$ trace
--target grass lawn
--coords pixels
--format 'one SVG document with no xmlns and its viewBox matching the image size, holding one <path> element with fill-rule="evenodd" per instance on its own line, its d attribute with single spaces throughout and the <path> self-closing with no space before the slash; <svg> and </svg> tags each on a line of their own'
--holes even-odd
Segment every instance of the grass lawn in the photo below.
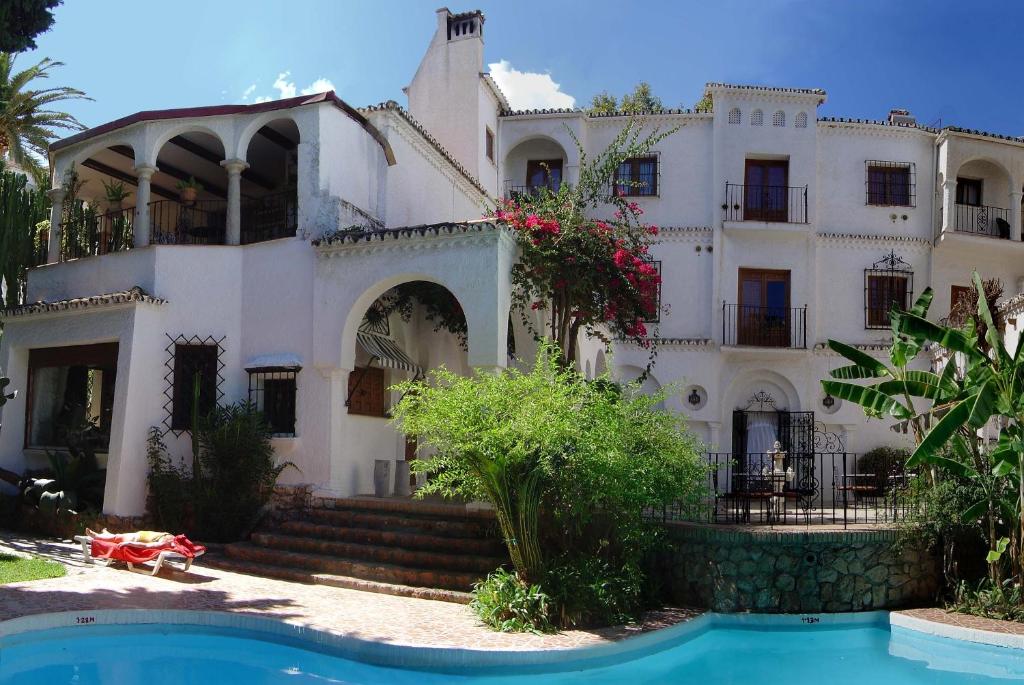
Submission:
<svg viewBox="0 0 1024 685">
<path fill-rule="evenodd" d="M 61 563 L 37 558 L 27 558 L 6 554 L 0 554 L 0 585 L 17 582 L 40 579 L 61 577 L 66 574 L 66 569 Z"/>
</svg>

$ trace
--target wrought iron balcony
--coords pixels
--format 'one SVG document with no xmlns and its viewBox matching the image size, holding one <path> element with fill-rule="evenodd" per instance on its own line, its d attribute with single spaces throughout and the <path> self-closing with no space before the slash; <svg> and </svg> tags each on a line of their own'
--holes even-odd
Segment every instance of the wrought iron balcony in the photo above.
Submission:
<svg viewBox="0 0 1024 685">
<path fill-rule="evenodd" d="M 133 242 L 134 207 L 99 214 L 87 207 L 77 207 L 62 222 L 60 241 L 60 261 L 100 255 L 130 249 Z"/>
<path fill-rule="evenodd" d="M 957 203 L 954 207 L 954 228 L 955 232 L 986 236 L 1001 239 L 1011 239 L 1010 213 L 1008 209 L 983 205 L 970 205 Z"/>
<path fill-rule="evenodd" d="M 528 199 L 537 197 L 541 193 L 542 189 L 546 189 L 553 193 L 557 192 L 561 186 L 561 181 L 553 181 L 540 185 L 513 185 L 510 181 L 506 181 L 505 186 L 505 197 L 515 200 L 522 198 Z"/>
<path fill-rule="evenodd" d="M 241 232 L 240 241 L 242 245 L 295 236 L 297 225 L 297 195 L 295 189 L 243 201 L 241 208 Z"/>
<path fill-rule="evenodd" d="M 723 345 L 806 349 L 806 305 L 802 308 L 791 308 L 723 303 Z"/>
<path fill-rule="evenodd" d="M 151 243 L 156 244 L 185 245 L 221 245 L 225 243 L 225 234 L 227 207 L 226 201 L 219 200 L 185 203 L 167 200 L 150 203 L 149 207 L 151 231 Z"/>
<path fill-rule="evenodd" d="M 743 185 L 727 183 L 725 202 L 722 206 L 725 221 L 748 221 L 803 224 L 808 223 L 807 186 L 798 187 L 763 185 Z"/>
</svg>

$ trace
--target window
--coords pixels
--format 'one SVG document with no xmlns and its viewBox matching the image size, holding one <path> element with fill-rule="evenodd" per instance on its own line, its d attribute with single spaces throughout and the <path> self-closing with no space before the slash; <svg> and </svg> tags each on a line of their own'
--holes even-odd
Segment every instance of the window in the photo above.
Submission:
<svg viewBox="0 0 1024 685">
<path fill-rule="evenodd" d="M 85 439 L 95 450 L 104 451 L 108 448 L 112 418 L 118 350 L 118 343 L 33 349 L 29 353 L 29 382 L 24 445 L 28 447 L 67 447 L 72 433 L 78 440 Z"/>
<path fill-rule="evenodd" d="M 349 375 L 348 390 L 348 410 L 350 414 L 354 414 L 379 417 L 386 417 L 386 403 L 384 370 L 380 368 L 367 367 L 355 368 Z"/>
<path fill-rule="evenodd" d="M 772 119 L 772 125 L 775 127 L 785 127 L 785 123 L 786 119 L 784 111 L 779 110 L 774 113 Z"/>
<path fill-rule="evenodd" d="M 971 179 L 958 177 L 956 189 L 956 203 L 961 205 L 978 206 L 982 204 L 982 179 Z"/>
<path fill-rule="evenodd" d="M 763 112 L 759 109 L 755 109 L 751 114 L 751 120 L 750 122 L 752 126 L 763 126 Z"/>
<path fill-rule="evenodd" d="M 866 328 L 890 328 L 889 314 L 894 305 L 902 309 L 908 309 L 908 276 L 899 274 L 878 274 L 867 275 L 867 299 Z"/>
<path fill-rule="evenodd" d="M 737 125 L 741 123 L 741 112 L 739 108 L 732 108 L 728 114 L 728 123 L 731 125 Z"/>
<path fill-rule="evenodd" d="M 738 275 L 739 289 L 734 321 L 735 330 L 730 332 L 734 337 L 735 344 L 775 347 L 788 347 L 791 343 L 792 314 L 790 308 L 790 271 L 741 268 Z"/>
<path fill-rule="evenodd" d="M 788 160 L 771 160 L 749 159 L 745 163 L 745 182 L 743 196 L 743 221 L 787 222 L 789 218 Z M 798 218 L 799 207 L 793 217 Z"/>
<path fill-rule="evenodd" d="M 250 369 L 248 399 L 263 415 L 272 435 L 286 437 L 295 435 L 296 415 L 297 373 L 296 368 L 274 367 Z"/>
<path fill-rule="evenodd" d="M 807 128 L 808 120 L 808 116 L 806 112 L 799 112 L 795 118 L 795 128 Z"/>
<path fill-rule="evenodd" d="M 866 201 L 867 205 L 884 206 L 908 206 L 912 207 L 916 205 L 915 186 L 915 167 L 913 163 L 870 160 L 866 162 Z"/>
<path fill-rule="evenodd" d="M 551 159 L 549 160 L 527 160 L 526 186 L 528 190 L 540 188 L 547 188 L 553 191 L 558 191 L 562 180 L 563 160 L 559 159 Z"/>
<path fill-rule="evenodd" d="M 656 196 L 658 192 L 658 160 L 656 156 L 629 158 L 620 164 L 615 173 L 614 184 L 616 194 L 627 196 Z"/>
<path fill-rule="evenodd" d="M 199 416 L 206 416 L 216 407 L 218 396 L 218 356 L 219 346 L 215 344 L 183 344 L 179 343 L 174 345 L 171 420 L 170 428 L 174 431 L 187 431 L 192 429 L 193 400 L 198 385 L 198 405 L 196 409 Z"/>
<path fill-rule="evenodd" d="M 495 161 L 494 138 L 494 134 L 489 127 L 485 127 L 485 145 L 486 155 L 489 160 L 493 162 Z"/>
</svg>

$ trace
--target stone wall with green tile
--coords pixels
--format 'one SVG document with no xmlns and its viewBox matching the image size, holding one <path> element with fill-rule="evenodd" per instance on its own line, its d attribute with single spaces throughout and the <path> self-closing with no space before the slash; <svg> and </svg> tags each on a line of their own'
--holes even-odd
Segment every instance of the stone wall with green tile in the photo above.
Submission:
<svg viewBox="0 0 1024 685">
<path fill-rule="evenodd" d="M 939 556 L 925 545 L 905 542 L 894 530 L 818 531 L 806 529 L 779 531 L 743 530 L 705 525 L 667 523 L 671 550 L 663 558 L 663 577 L 676 603 L 726 612 L 808 613 L 861 611 L 911 606 L 934 602 L 942 583 Z"/>
</svg>

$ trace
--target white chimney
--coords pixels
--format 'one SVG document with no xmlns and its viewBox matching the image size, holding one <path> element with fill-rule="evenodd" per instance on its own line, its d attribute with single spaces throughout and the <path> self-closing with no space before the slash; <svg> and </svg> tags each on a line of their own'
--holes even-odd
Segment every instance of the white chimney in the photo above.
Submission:
<svg viewBox="0 0 1024 685">
<path fill-rule="evenodd" d="M 895 125 L 916 126 L 916 118 L 906 109 L 899 109 L 895 108 L 890 110 L 888 117 L 888 122 Z"/>
</svg>

